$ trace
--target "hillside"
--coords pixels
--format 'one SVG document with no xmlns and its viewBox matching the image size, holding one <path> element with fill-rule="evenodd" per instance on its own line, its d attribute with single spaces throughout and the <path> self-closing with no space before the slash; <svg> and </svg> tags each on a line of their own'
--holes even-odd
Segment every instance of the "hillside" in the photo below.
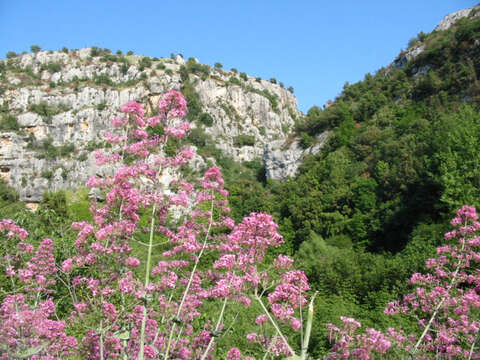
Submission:
<svg viewBox="0 0 480 360">
<path fill-rule="evenodd" d="M 393 63 L 373 74 L 367 74 L 364 80 L 355 84 L 345 84 L 343 91 L 331 104 L 323 109 L 316 107 L 310 109 L 304 122 L 297 127 L 298 134 L 307 143 L 312 142 L 314 136 L 326 130 L 333 131 L 328 143 L 318 158 L 312 158 L 288 190 L 300 195 L 295 189 L 308 192 L 314 198 L 302 196 L 292 204 L 286 204 L 280 212 L 290 218 L 296 229 L 304 229 L 300 237 L 313 231 L 327 238 L 339 237 L 358 246 L 395 251 L 402 249 L 417 224 L 423 222 L 434 222 L 446 216 L 462 204 L 478 205 L 480 182 L 477 149 L 479 137 L 480 67 L 480 19 L 478 6 L 454 23 L 428 34 L 422 33 L 410 41 L 410 48 L 401 52 Z"/>
<path fill-rule="evenodd" d="M 44 191 L 76 187 L 84 184 L 89 177 L 101 171 L 95 164 L 91 151 L 103 147 L 103 135 L 109 130 L 111 119 L 118 114 L 119 107 L 129 101 L 136 100 L 147 105 L 151 113 L 161 94 L 170 89 L 182 90 L 189 101 L 189 119 L 195 125 L 188 142 L 197 147 L 199 155 L 191 165 L 194 170 L 204 170 L 208 158 L 226 156 L 237 162 L 259 160 L 263 156 L 265 144 L 287 136 L 299 115 L 296 98 L 287 90 L 271 82 L 233 71 L 227 71 L 199 64 L 193 57 L 186 61 L 179 55 L 168 58 L 153 58 L 131 55 L 114 55 L 108 50 L 93 47 L 79 50 L 43 51 L 21 55 L 9 54 L 9 59 L 0 62 L 0 165 L 2 177 L 19 192 L 21 201 L 40 202 Z"/>
<path fill-rule="evenodd" d="M 355 84 L 347 84 L 336 99 L 323 108 L 313 107 L 307 113 L 304 122 L 297 124 L 296 133 L 303 148 L 314 147 L 318 136 L 329 132 L 328 141 L 317 155 L 307 157 L 297 176 L 283 183 L 270 183 L 265 187 L 250 187 L 247 194 L 235 187 L 242 200 L 235 203 L 245 212 L 256 209 L 265 209 L 278 219 L 282 233 L 316 289 L 322 294 L 318 301 L 317 324 L 336 322 L 343 313 L 361 320 L 365 326 L 385 327 L 396 325 L 382 315 L 386 302 L 399 298 L 408 291 L 407 280 L 412 272 L 423 271 L 424 260 L 435 255 L 435 247 L 444 244 L 443 233 L 449 229 L 447 224 L 459 207 L 465 204 L 480 207 L 480 25 L 479 6 L 459 17 L 449 16 L 448 24 L 428 34 L 422 33 L 410 40 L 410 48 L 402 51 L 391 64 Z M 318 356 L 328 348 L 327 333 L 319 324 L 318 332 L 323 334 L 318 344 Z"/>
<path fill-rule="evenodd" d="M 282 252 L 295 258 L 295 265 L 308 275 L 311 294 L 316 293 L 314 319 L 309 354 L 313 358 L 324 358 L 331 348 L 327 323 L 340 324 L 340 316 L 356 317 L 365 326 L 382 330 L 400 326 L 408 332 L 421 333 L 417 318 L 383 316 L 386 305 L 412 291 L 411 273 L 425 272 L 425 260 L 437 255 L 437 247 L 450 243 L 442 234 L 453 229 L 448 223 L 462 205 L 480 206 L 480 6 L 449 15 L 430 33 L 418 33 L 391 63 L 354 84 L 346 84 L 336 99 L 322 107 L 314 106 L 304 116 L 296 110 L 296 98 L 281 86 L 237 72 L 210 68 L 192 59 L 186 61 L 180 56 L 168 59 L 118 55 L 96 48 L 16 55 L 1 63 L 1 128 L 0 169 L 4 177 L 20 194 L 22 200 L 41 202 L 35 216 L 16 202 L 15 192 L 0 182 L 0 209 L 32 231 L 33 243 L 50 236 L 59 247 L 58 259 L 70 258 L 77 233 L 71 229 L 71 221 L 91 221 L 86 193 L 49 193 L 42 199 L 42 191 L 78 186 L 91 174 L 103 175 L 93 162 L 91 150 L 105 146 L 100 140 L 121 104 L 134 99 L 143 102 L 151 113 L 158 96 L 166 89 L 181 89 L 189 101 L 189 119 L 196 126 L 185 142 L 196 145 L 199 154 L 190 165 L 193 172 L 215 162 L 222 168 L 232 210 L 230 216 L 238 222 L 250 212 L 266 212 L 273 216 L 286 243 L 265 253 L 265 269 L 273 269 L 274 258 Z M 239 334 L 254 332 L 255 306 L 246 310 L 238 303 L 228 316 L 231 325 L 219 337 L 215 356 L 222 357 L 233 345 L 254 358 L 262 358 L 266 351 Z M 459 293 L 466 289 L 477 294 L 478 278 L 457 282 Z M 133 246 L 134 254 L 145 254 L 146 231 Z M 300 335 L 282 322 L 284 334 L 298 344 Z M 209 302 L 203 317 L 215 319 L 219 311 Z M 153 256 L 160 258 L 169 244 L 153 249 Z M 266 304 L 273 287 L 266 285 L 261 291 Z M 56 296 L 66 303 L 70 301 L 64 287 Z M 141 213 L 141 231 L 145 230 L 149 213 Z M 478 273 L 478 264 L 472 261 L 471 273 Z M 224 236 L 227 230 L 215 229 L 215 235 Z M 58 313 L 68 315 L 65 304 Z M 399 358 L 396 353 L 384 358 Z M 207 257 L 208 266 L 215 261 Z M 172 225 L 165 215 L 162 220 Z"/>
</svg>

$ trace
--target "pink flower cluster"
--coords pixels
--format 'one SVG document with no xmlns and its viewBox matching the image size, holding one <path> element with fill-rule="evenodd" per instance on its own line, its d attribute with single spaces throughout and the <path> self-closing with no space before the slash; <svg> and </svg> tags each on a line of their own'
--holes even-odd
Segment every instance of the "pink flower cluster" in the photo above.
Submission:
<svg viewBox="0 0 480 360">
<path fill-rule="evenodd" d="M 182 93 L 176 90 L 171 90 L 164 95 L 158 104 L 160 116 L 166 119 L 179 118 L 184 118 L 187 113 L 187 102 L 184 97 Z"/>
<path fill-rule="evenodd" d="M 0 220 L 0 233 L 4 233 L 9 238 L 17 237 L 22 240 L 26 239 L 28 235 L 28 232 L 17 225 L 13 220 L 7 219 L 2 219 L 4 220 Z"/>
<path fill-rule="evenodd" d="M 352 335 L 360 325 L 352 319 L 347 320 L 343 319 L 344 326 L 341 330 L 330 324 L 328 326 L 331 332 L 331 336 L 336 342 L 327 359 L 348 358 L 375 359 L 378 354 L 384 354 L 391 349 L 405 353 L 416 359 L 439 358 L 466 358 L 471 359 L 480 358 L 478 347 L 474 346 L 478 338 L 480 330 L 480 322 L 476 314 L 480 308 L 480 274 L 477 268 L 480 261 L 480 239 L 476 233 L 480 230 L 477 212 L 473 206 L 464 206 L 457 211 L 457 215 L 450 223 L 457 228 L 444 235 L 447 241 L 457 240 L 458 244 L 448 244 L 437 248 L 437 257 L 426 260 L 426 268 L 431 271 L 426 274 L 414 273 L 409 282 L 416 287 L 414 291 L 405 295 L 402 301 L 389 302 L 385 310 L 385 315 L 395 315 L 410 316 L 418 320 L 419 334 L 406 334 L 400 329 L 389 329 L 385 335 L 373 329 L 366 329 L 366 334 Z"/>
<path fill-rule="evenodd" d="M 53 291 L 48 288 L 56 283 L 54 277 L 57 271 L 53 254 L 53 241 L 49 238 L 42 240 L 35 252 L 33 246 L 24 242 L 27 238 L 27 232 L 11 220 L 0 220 L 0 234 L 4 234 L 5 255 L 2 263 L 5 267 L 6 275 L 10 277 L 11 287 L 14 294 L 6 296 L 0 306 L 0 355 L 0 359 L 22 358 L 25 353 L 31 352 L 30 358 L 37 360 L 43 359 L 60 360 L 74 354 L 77 347 L 77 340 L 73 337 L 65 335 L 66 325 L 65 321 L 52 320 L 55 314 L 55 305 L 51 299 L 45 296 Z M 17 291 L 21 289 L 23 293 Z"/>
<path fill-rule="evenodd" d="M 145 119 L 146 114 L 141 104 L 132 101 L 121 107 L 122 115 L 112 120 L 117 133 L 108 133 L 105 138 L 112 146 L 107 153 L 98 150 L 94 155 L 99 164 L 125 162 L 128 158 L 128 165 L 120 165 L 112 177 L 91 177 L 87 185 L 105 194 L 105 201 L 91 205 L 92 221 L 75 222 L 71 226 L 78 231 L 72 255 L 56 266 L 52 239 L 44 239 L 36 249 L 25 241 L 28 233 L 9 220 L 0 220 L 0 235 L 4 234 L 11 249 L 21 250 L 6 254 L 1 260 L 14 287 L 22 290 L 6 297 L 0 310 L 0 339 L 8 348 L 0 347 L 0 353 L 5 359 L 15 357 L 20 342 L 25 350 L 38 351 L 31 359 L 60 359 L 73 355 L 85 359 L 156 359 L 160 356 L 171 359 L 214 358 L 217 333 L 225 327 L 225 312 L 234 301 L 249 307 L 252 301 L 259 301 L 265 310 L 257 319 L 257 325 L 262 327 L 262 334 L 249 334 L 247 338 L 274 356 L 294 355 L 285 337 L 280 338 L 274 330 L 278 322 L 297 330 L 301 328 L 298 312 L 307 304 L 306 295 L 309 288 L 306 276 L 302 271 L 292 269 L 293 259 L 281 254 L 269 268 L 262 264 L 270 248 L 280 246 L 283 241 L 273 217 L 264 213 L 252 213 L 237 225 L 229 216 L 228 195 L 220 169 L 214 166 L 206 171 L 199 187 L 177 179 L 165 184 L 166 172 L 175 173 L 195 155 L 189 147 L 171 148 L 190 130 L 190 123 L 182 121 L 187 112 L 185 99 L 179 91 L 171 90 L 164 95 L 158 105 L 158 115 Z M 50 320 L 55 311 L 53 301 L 49 298 L 53 285 L 65 284 L 71 299 L 71 310 L 67 321 L 80 335 L 78 341 L 66 335 L 66 321 Z M 206 319 L 202 314 L 205 302 L 219 305 L 218 319 Z M 244 356 L 234 347 L 226 355 L 227 359 L 253 359 Z M 137 248 L 146 249 L 146 255 L 137 255 Z M 138 243 L 135 255 L 132 251 L 132 242 Z M 28 324 L 27 315 L 35 320 Z M 144 265 L 139 261 L 144 258 L 148 259 Z M 198 264 L 206 259 L 207 266 Z"/>
</svg>

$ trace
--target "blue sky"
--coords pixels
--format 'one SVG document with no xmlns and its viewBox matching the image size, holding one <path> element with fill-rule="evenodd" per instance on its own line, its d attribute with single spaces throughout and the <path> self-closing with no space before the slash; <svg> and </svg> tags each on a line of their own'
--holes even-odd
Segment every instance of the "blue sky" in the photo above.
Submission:
<svg viewBox="0 0 480 360">
<path fill-rule="evenodd" d="M 362 79 L 367 72 L 372 72 L 390 63 L 401 50 L 406 47 L 409 39 L 421 31 L 430 32 L 447 13 L 474 6 L 479 1 L 463 0 L 338 0 L 334 1 L 318 0 L 187 0 L 117 1 L 87 0 L 76 1 L 62 0 L 0 0 L 0 58 L 4 59 L 7 51 L 29 51 L 30 45 L 38 43 L 43 49 L 56 50 L 66 46 L 71 49 L 93 46 L 125 51 L 132 50 L 137 54 L 155 57 L 168 57 L 172 52 L 198 58 L 200 62 L 212 65 L 217 61 L 222 63 L 225 69 L 235 68 L 248 74 L 268 79 L 272 77 L 294 87 L 300 110 L 305 112 L 313 105 L 323 105 L 327 100 L 335 98 L 347 81 L 352 83 Z"/>
</svg>

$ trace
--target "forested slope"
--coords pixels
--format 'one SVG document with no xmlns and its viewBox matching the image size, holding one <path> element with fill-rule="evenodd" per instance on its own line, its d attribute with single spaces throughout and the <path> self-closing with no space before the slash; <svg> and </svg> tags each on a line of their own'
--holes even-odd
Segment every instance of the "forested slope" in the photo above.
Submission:
<svg viewBox="0 0 480 360">
<path fill-rule="evenodd" d="M 424 260 L 433 254 L 437 245 L 443 243 L 442 235 L 455 210 L 464 204 L 480 206 L 480 80 L 480 20 L 474 8 L 471 14 L 444 31 L 435 31 L 429 34 L 422 33 L 410 41 L 410 48 L 401 52 L 395 62 L 354 84 L 346 84 L 341 94 L 325 108 L 312 107 L 296 131 L 307 147 L 313 141 L 315 135 L 327 129 L 334 131 L 319 155 L 307 159 L 296 178 L 284 183 L 268 183 L 262 187 L 252 183 L 232 186 L 233 198 L 238 197 L 238 206 L 248 210 L 266 209 L 276 215 L 292 252 L 302 264 L 315 288 L 321 291 L 317 315 L 317 324 L 338 320 L 339 316 L 346 313 L 367 321 L 367 325 L 378 325 L 386 302 L 396 298 L 408 289 L 406 282 L 412 272 L 423 270 Z M 412 52 L 417 54 L 408 61 L 402 59 Z M 254 188 L 256 198 L 251 197 Z"/>
</svg>

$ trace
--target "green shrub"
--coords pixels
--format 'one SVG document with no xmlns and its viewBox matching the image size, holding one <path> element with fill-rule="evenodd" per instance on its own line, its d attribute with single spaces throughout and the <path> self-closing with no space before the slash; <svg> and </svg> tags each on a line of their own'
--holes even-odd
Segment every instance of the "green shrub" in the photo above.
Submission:
<svg viewBox="0 0 480 360">
<path fill-rule="evenodd" d="M 181 80 L 184 82 L 188 81 L 189 79 L 189 72 L 186 66 L 185 65 L 181 65 L 179 71 Z"/>
<path fill-rule="evenodd" d="M 223 67 L 223 66 L 220 62 L 216 62 L 214 65 L 215 69 L 222 69 Z"/>
<path fill-rule="evenodd" d="M 47 69 L 52 73 L 55 73 L 61 71 L 62 67 L 60 64 L 56 63 L 50 63 L 47 65 Z"/>
<path fill-rule="evenodd" d="M 36 53 L 40 51 L 41 49 L 42 48 L 38 45 L 32 45 L 31 44 L 30 49 L 33 53 Z"/>
<path fill-rule="evenodd" d="M 68 48 L 64 46 L 61 51 L 64 53 L 67 53 L 68 55 L 69 49 Z"/>
<path fill-rule="evenodd" d="M 206 146 L 208 143 L 210 139 L 209 140 L 209 135 L 205 133 L 203 129 L 199 128 L 193 128 L 189 133 L 187 139 L 190 143 L 198 147 L 198 148 L 202 148 Z"/>
<path fill-rule="evenodd" d="M 418 39 L 423 42 L 424 41 L 426 40 L 427 34 L 425 32 L 421 31 L 420 31 L 417 36 Z"/>
<path fill-rule="evenodd" d="M 187 101 L 188 105 L 188 112 L 186 118 L 190 121 L 194 121 L 199 117 L 202 112 L 202 104 L 199 95 L 195 89 L 193 82 L 188 80 L 184 82 L 181 90 Z"/>
<path fill-rule="evenodd" d="M 107 74 L 95 74 L 93 78 L 94 83 L 97 85 L 105 85 L 112 86 L 114 85 L 113 82 Z"/>
<path fill-rule="evenodd" d="M 58 147 L 53 145 L 53 138 L 49 137 L 43 140 L 40 144 L 36 144 L 33 136 L 33 139 L 29 137 L 27 148 L 39 151 L 37 155 L 38 158 L 55 159 L 59 157 L 69 157 L 71 153 L 75 152 L 75 144 L 68 142 Z"/>
<path fill-rule="evenodd" d="M 70 211 L 68 207 L 66 194 L 65 191 L 59 191 L 57 192 L 46 192 L 43 194 L 43 198 L 40 204 L 39 211 L 43 209 L 43 210 L 47 209 L 54 212 L 61 218 L 70 218 Z"/>
<path fill-rule="evenodd" d="M 96 107 L 97 110 L 102 111 L 106 108 L 106 103 L 105 102 L 98 104 Z"/>
<path fill-rule="evenodd" d="M 231 68 L 231 72 L 236 73 L 238 73 L 238 70 L 235 68 Z"/>
<path fill-rule="evenodd" d="M 6 58 L 8 59 L 12 59 L 18 56 L 17 55 L 15 52 L 11 51 L 9 51 L 8 53 L 7 51 Z"/>
<path fill-rule="evenodd" d="M 234 76 L 232 76 L 231 78 L 230 76 L 229 82 L 230 84 L 234 84 L 240 86 L 242 86 L 242 84 L 239 79 Z"/>
<path fill-rule="evenodd" d="M 305 149 L 309 147 L 313 144 L 314 138 L 312 136 L 305 132 L 301 132 L 303 133 L 300 133 L 300 144 L 303 149 Z"/>
<path fill-rule="evenodd" d="M 142 71 L 146 68 L 150 68 L 152 65 L 152 60 L 148 57 L 142 57 L 139 63 L 139 70 Z"/>
<path fill-rule="evenodd" d="M 276 78 L 270 78 L 270 80 L 269 81 L 274 84 L 278 83 L 277 82 Z"/>
<path fill-rule="evenodd" d="M 123 63 L 120 70 L 123 75 L 126 75 L 128 71 L 129 67 L 128 63 Z"/>
<path fill-rule="evenodd" d="M 182 67 L 183 69 L 184 67 L 183 72 L 190 73 L 202 76 L 203 77 L 208 77 L 210 73 L 210 67 L 207 65 L 203 65 L 199 63 L 193 58 L 189 58 L 189 59 L 185 65 L 181 67 L 181 76 L 182 74 Z M 185 78 L 185 74 L 182 78 L 182 79 Z"/>
<path fill-rule="evenodd" d="M 199 118 L 199 121 L 204 125 L 208 127 L 213 125 L 214 120 L 210 114 L 206 113 L 202 113 Z"/>
<path fill-rule="evenodd" d="M 235 147 L 251 146 L 254 146 L 255 142 L 255 137 L 250 135 L 239 135 L 235 137 L 234 136 L 233 143 Z"/>
<path fill-rule="evenodd" d="M 281 88 L 284 88 L 284 83 L 282 82 L 280 82 L 279 85 Z"/>
<path fill-rule="evenodd" d="M 43 101 L 38 104 L 31 104 L 28 108 L 28 110 L 37 114 L 41 116 L 45 122 L 50 123 L 52 116 L 58 114 L 63 111 L 66 111 L 66 107 L 62 106 L 60 106 L 56 108 L 52 106 L 50 106 L 47 102 Z"/>
<path fill-rule="evenodd" d="M 0 179 L 0 202 L 8 202 L 8 203 L 17 201 L 19 196 L 17 192 L 11 187 L 1 178 Z"/>
<path fill-rule="evenodd" d="M 122 55 L 122 49 L 121 51 L 120 49 L 116 51 L 117 56 L 118 55 Z"/>
<path fill-rule="evenodd" d="M 92 57 L 94 57 L 100 55 L 101 49 L 97 48 L 99 47 L 94 46 L 91 48 L 90 55 Z"/>
<path fill-rule="evenodd" d="M 246 90 L 256 93 L 265 97 L 268 99 L 271 105 L 273 110 L 277 112 L 278 110 L 278 100 L 277 95 L 270 93 L 267 89 L 261 90 L 255 88 L 251 86 L 246 86 Z"/>
<path fill-rule="evenodd" d="M 294 92 L 294 87 L 293 86 L 289 86 L 288 89 L 289 92 L 293 94 Z"/>
<path fill-rule="evenodd" d="M 42 177 L 48 180 L 51 180 L 53 177 L 53 171 L 49 169 L 47 170 L 42 171 L 41 176 Z"/>
<path fill-rule="evenodd" d="M 173 73 L 172 69 L 167 69 L 166 68 L 165 73 L 170 76 L 174 74 Z"/>
<path fill-rule="evenodd" d="M 408 42 L 407 48 L 409 49 L 414 47 L 419 41 L 420 40 L 416 37 L 412 37 Z"/>
<path fill-rule="evenodd" d="M 158 63 L 160 64 L 157 64 L 156 68 L 159 70 L 163 70 L 167 67 L 162 63 Z"/>
<path fill-rule="evenodd" d="M 75 145 L 72 143 L 68 142 L 63 145 L 59 147 L 57 152 L 60 157 L 68 157 L 69 155 L 75 151 Z"/>
<path fill-rule="evenodd" d="M 57 149 L 53 144 L 53 140 L 51 137 L 47 137 L 49 138 L 44 139 L 40 145 L 38 150 L 41 150 L 41 154 L 37 157 L 42 158 L 53 159 L 57 158 L 58 154 L 58 150 Z"/>
<path fill-rule="evenodd" d="M 240 74 L 240 78 L 244 80 L 245 81 L 249 80 L 248 79 L 247 74 L 245 72 L 241 72 Z"/>
<path fill-rule="evenodd" d="M 86 161 L 88 158 L 88 153 L 86 152 L 82 152 L 77 158 L 78 161 L 81 162 Z"/>
<path fill-rule="evenodd" d="M 132 55 L 135 53 L 131 50 L 130 49 L 127 53 L 127 55 L 131 56 Z"/>
<path fill-rule="evenodd" d="M 118 59 L 116 55 L 110 54 L 106 54 L 104 55 L 103 55 L 101 60 L 105 62 L 114 62 L 118 61 Z"/>
<path fill-rule="evenodd" d="M 0 130 L 7 131 L 15 131 L 19 130 L 19 126 L 18 121 L 16 116 L 10 114 L 2 117 L 0 121 Z"/>
</svg>

